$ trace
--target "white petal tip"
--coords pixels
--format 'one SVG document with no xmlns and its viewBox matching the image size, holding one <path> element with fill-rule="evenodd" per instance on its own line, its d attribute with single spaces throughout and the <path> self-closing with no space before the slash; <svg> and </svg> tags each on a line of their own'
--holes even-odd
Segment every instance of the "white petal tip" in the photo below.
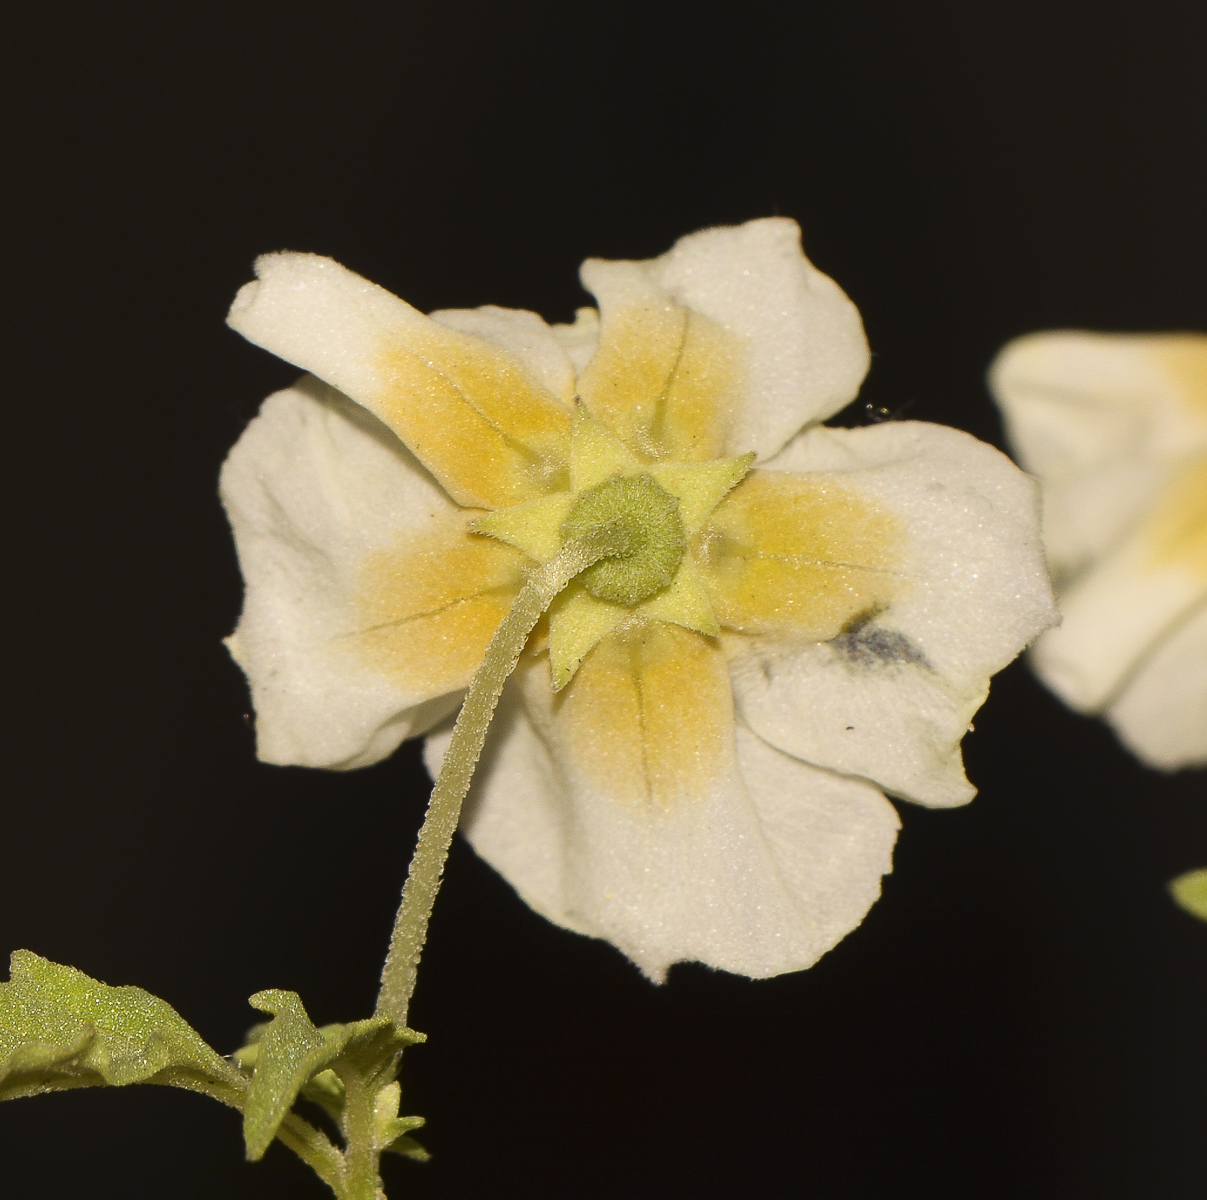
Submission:
<svg viewBox="0 0 1207 1200">
<path fill-rule="evenodd" d="M 237 293 L 231 305 L 227 319 L 228 324 L 234 324 L 233 317 L 252 306 L 261 286 L 260 280 L 253 280 L 242 286 Z"/>
</svg>

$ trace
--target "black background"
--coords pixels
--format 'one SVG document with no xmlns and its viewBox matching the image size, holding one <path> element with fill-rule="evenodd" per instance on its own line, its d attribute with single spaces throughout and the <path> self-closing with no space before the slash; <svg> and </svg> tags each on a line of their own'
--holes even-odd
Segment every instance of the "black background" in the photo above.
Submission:
<svg viewBox="0 0 1207 1200">
<path fill-rule="evenodd" d="M 366 1016 L 427 784 L 413 744 L 381 766 L 345 776 L 265 767 L 254 762 L 244 683 L 218 642 L 237 618 L 241 586 L 214 486 L 220 461 L 264 396 L 296 373 L 223 328 L 222 315 L 257 252 L 287 247 L 330 254 L 423 308 L 501 303 L 566 320 L 583 301 L 574 272 L 583 256 L 648 257 L 697 227 L 781 212 L 802 221 L 807 251 L 861 306 L 876 357 L 863 398 L 1002 443 L 982 373 L 1003 340 L 1034 328 L 1207 329 L 1203 11 L 1201 4 L 830 3 L 709 5 L 444 1 L 345 6 L 25 4 L 7 17 L 3 253 L 4 806 L 0 948 L 22 947 L 167 997 L 220 1050 L 233 1049 L 253 1017 L 244 998 L 264 986 L 298 989 L 318 1022 Z M 1173 908 L 1162 889 L 1169 876 L 1207 861 L 1202 772 L 1167 778 L 1138 767 L 1100 724 L 1068 714 L 1017 663 L 1000 676 L 965 750 L 979 799 L 955 813 L 905 809 L 895 871 L 866 923 L 811 971 L 758 984 L 685 966 L 654 990 L 614 950 L 547 926 L 462 844 L 454 849 L 411 1017 L 431 1041 L 408 1056 L 406 1107 L 429 1117 L 430 1166 L 391 1162 L 387 1181 L 397 1197 L 801 1196 L 813 1200 L 926 1197 L 1189 1197 L 1207 1189 L 1207 930 Z M 279 1145 L 256 1167 L 242 1163 L 237 1116 L 195 1095 L 137 1088 L 23 1101 L 0 1110 L 0 1192 L 15 1197 L 322 1197 L 323 1187 Z"/>
</svg>

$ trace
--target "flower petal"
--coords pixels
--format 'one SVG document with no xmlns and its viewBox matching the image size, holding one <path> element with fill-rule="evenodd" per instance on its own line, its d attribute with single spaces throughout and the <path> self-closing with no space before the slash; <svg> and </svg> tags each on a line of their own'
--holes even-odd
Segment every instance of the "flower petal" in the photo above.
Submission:
<svg viewBox="0 0 1207 1200">
<path fill-rule="evenodd" d="M 1166 770 L 1207 765 L 1207 608 L 1201 608 L 1168 635 L 1128 682 L 1119 697 L 1107 711 L 1107 718 L 1127 747 L 1148 764 Z"/>
<path fill-rule="evenodd" d="M 530 907 L 557 925 L 590 935 L 595 932 L 576 922 L 566 910 L 564 891 L 568 827 L 573 809 L 549 752 L 525 712 L 517 679 L 513 677 L 506 685 L 488 731 L 487 739 L 462 811 L 461 830 L 480 855 L 503 874 Z M 451 739 L 453 723 L 451 718 L 426 738 L 423 757 L 432 780 L 437 778 Z"/>
<path fill-rule="evenodd" d="M 525 501 L 564 483 L 571 411 L 546 389 L 550 348 L 541 351 L 542 369 L 532 369 L 532 346 L 518 356 L 494 343 L 431 320 L 401 300 L 331 260 L 310 254 L 282 253 L 261 256 L 255 264 L 258 280 L 239 290 L 227 322 L 253 342 L 314 373 L 370 410 L 396 432 L 460 505 L 494 508 Z M 495 339 L 505 338 L 515 345 L 515 322 L 508 324 L 496 315 L 488 320 Z"/>
<path fill-rule="evenodd" d="M 1039 476 L 1044 485 L 1044 537 L 1053 569 L 1066 576 L 1113 546 L 1161 487 L 1172 464 L 1207 451 L 1207 338 L 1194 335 L 1108 335 L 1056 331 L 1021 338 L 1004 347 L 990 371 L 990 383 L 1004 414 L 1007 432 L 1023 466 Z"/>
<path fill-rule="evenodd" d="M 234 531 L 247 590 L 240 623 L 228 645 L 249 678 L 256 712 L 258 755 L 267 762 L 343 768 L 361 766 L 387 756 L 405 738 L 422 732 L 454 708 L 468 676 L 440 659 L 441 629 L 413 637 L 391 657 L 388 630 L 365 631 L 381 617 L 382 590 L 365 584 L 377 570 L 388 602 L 391 573 L 379 565 L 390 557 L 400 538 L 461 546 L 446 530 L 465 519 L 392 433 L 366 410 L 309 376 L 268 399 L 232 451 L 222 472 L 221 493 Z M 514 562 L 460 563 L 462 592 L 481 590 L 481 574 L 503 576 Z M 432 575 L 422 560 L 409 564 L 412 592 Z M 463 612 L 456 630 L 458 654 L 473 653 Z M 431 563 L 445 591 L 455 579 L 447 561 Z M 472 541 L 519 562 L 518 551 L 483 538 Z"/>
<path fill-rule="evenodd" d="M 436 694 L 466 687 L 483 657 L 487 645 L 521 588 L 527 557 L 515 549 L 474 533 L 473 513 L 460 512 L 432 522 L 429 528 L 403 532 L 388 546 L 367 556 L 360 567 L 357 596 L 358 626 L 348 637 L 358 648 L 365 661 L 406 688 Z"/>
<path fill-rule="evenodd" d="M 765 977 L 808 967 L 859 923 L 879 894 L 881 876 L 888 871 L 899 821 L 891 804 L 872 786 L 815 769 L 778 752 L 741 726 L 727 729 L 724 769 L 703 792 L 669 807 L 634 804 L 581 762 L 559 733 L 547 701 L 532 688 L 547 688 L 538 670 L 524 687 L 539 709 L 533 720 L 505 697 L 463 819 L 463 829 L 474 848 L 506 877 L 532 907 L 560 926 L 610 940 L 656 981 L 677 961 L 694 960 L 742 975 Z M 449 735 L 430 736 L 426 753 L 430 771 L 437 771 Z"/>
<path fill-rule="evenodd" d="M 899 523 L 893 514 L 849 488 L 832 475 L 807 476 L 791 472 L 756 470 L 730 493 L 705 524 L 692 547 L 720 624 L 740 632 L 820 641 L 838 635 L 853 619 L 886 605 L 899 586 L 897 548 Z"/>
<path fill-rule="evenodd" d="M 740 397 L 736 340 L 720 325 L 671 300 L 637 263 L 588 260 L 582 268 L 583 283 L 599 297 L 602 323 L 598 349 L 578 381 L 578 393 L 591 412 L 632 450 L 651 459 L 669 458 L 673 461 L 700 461 L 720 455 Z"/>
<path fill-rule="evenodd" d="M 1080 575 L 1060 597 L 1062 624 L 1044 636 L 1035 649 L 1034 666 L 1045 682 L 1073 708 L 1095 712 L 1110 702 L 1143 657 L 1170 630 L 1175 628 L 1207 598 L 1207 457 L 1186 467 L 1174 476 L 1124 538 L 1102 561 Z"/>
<path fill-rule="evenodd" d="M 511 353 L 525 365 L 532 376 L 551 394 L 569 406 L 574 401 L 576 374 L 575 367 L 553 330 L 539 315 L 531 312 L 489 305 L 473 309 L 453 309 L 433 311 L 429 317 L 438 323 L 488 341 Z"/>
<path fill-rule="evenodd" d="M 650 306 L 657 295 L 705 319 L 707 329 L 723 329 L 732 341 L 732 380 L 714 393 L 723 441 L 708 456 L 755 451 L 761 460 L 772 456 L 802 427 L 830 416 L 854 397 L 867 370 L 869 355 L 858 311 L 833 280 L 815 269 L 802 252 L 799 226 L 786 218 L 767 218 L 737 226 L 708 229 L 681 239 L 662 257 L 639 263 L 589 261 L 583 266 L 583 283 L 600 299 L 604 328 L 601 356 L 628 331 L 615 328 L 627 308 L 640 300 Z"/>
<path fill-rule="evenodd" d="M 884 629 L 873 629 L 790 650 L 751 639 L 731 646 L 731 666 L 739 713 L 773 744 L 800 758 L 847 775 L 873 780 L 892 795 L 934 807 L 955 807 L 972 799 L 976 791 L 964 775 L 960 744 L 972 717 L 987 695 L 988 687 L 961 693 L 932 671 L 918 650 L 901 635 Z"/>
<path fill-rule="evenodd" d="M 731 739 L 732 709 L 730 686 L 723 657 L 714 640 L 676 625 L 655 621 L 633 625 L 602 640 L 583 661 L 572 682 L 559 694 L 550 714 L 551 732 L 574 758 L 576 774 L 589 786 L 606 791 L 619 803 L 650 810 L 670 810 L 706 792 L 725 767 Z"/>
<path fill-rule="evenodd" d="M 571 324 L 554 324 L 550 328 L 555 339 L 565 352 L 573 364 L 577 374 L 581 375 L 598 348 L 600 329 L 599 313 L 597 309 L 590 307 L 581 307 L 576 312 L 575 321 Z"/>
<path fill-rule="evenodd" d="M 872 780 L 893 794 L 935 807 L 963 803 L 974 793 L 964 777 L 958 747 L 972 714 L 984 699 L 989 679 L 1055 618 L 1039 537 L 1036 486 L 996 450 L 959 431 L 916 422 L 893 422 L 861 430 L 817 429 L 797 437 L 768 467 L 803 472 L 817 484 L 832 480 L 876 510 L 892 514 L 899 528 L 897 576 L 884 608 L 864 613 L 841 633 L 819 645 L 769 637 L 729 640 L 738 711 L 758 734 L 780 749 L 817 765 Z"/>
</svg>

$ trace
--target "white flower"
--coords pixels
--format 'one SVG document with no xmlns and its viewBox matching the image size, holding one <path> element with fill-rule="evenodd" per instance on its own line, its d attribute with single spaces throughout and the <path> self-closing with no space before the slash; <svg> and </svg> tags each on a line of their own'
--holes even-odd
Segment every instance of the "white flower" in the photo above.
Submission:
<svg viewBox="0 0 1207 1200">
<path fill-rule="evenodd" d="M 654 978 L 685 958 L 759 978 L 808 966 L 862 920 L 889 868 L 898 819 L 881 790 L 933 807 L 963 804 L 975 793 L 963 774 L 959 744 L 989 679 L 1052 619 L 1033 484 L 998 452 L 955 430 L 914 422 L 843 431 L 815 425 L 853 398 L 869 361 L 858 313 L 839 288 L 804 259 L 794 222 L 774 219 L 696 233 L 651 262 L 586 262 L 581 278 L 600 303 L 569 326 L 548 326 L 534 314 L 496 308 L 423 314 L 329 260 L 305 254 L 266 255 L 230 312 L 234 329 L 315 375 L 269 398 L 230 456 L 221 483 L 247 584 L 245 610 L 229 646 L 251 681 L 262 759 L 342 769 L 372 763 L 450 716 L 529 566 L 556 553 L 569 511 L 599 481 L 627 477 L 680 532 L 662 591 L 634 598 L 582 575 L 555 603 L 504 695 L 462 822 L 467 837 L 533 907 L 560 925 L 612 941 Z M 448 740 L 438 731 L 427 742 L 433 771 Z"/>
<path fill-rule="evenodd" d="M 1040 478 L 1044 493 L 1044 537 L 1057 585 L 1062 624 L 1042 637 L 1033 654 L 1034 667 L 1049 687 L 1077 711 L 1104 714 L 1125 744 L 1148 764 L 1168 770 L 1207 763 L 1207 337 L 1192 335 L 1113 336 L 1073 331 L 1030 335 L 1006 346 L 992 368 L 991 382 L 1022 465 Z"/>
</svg>

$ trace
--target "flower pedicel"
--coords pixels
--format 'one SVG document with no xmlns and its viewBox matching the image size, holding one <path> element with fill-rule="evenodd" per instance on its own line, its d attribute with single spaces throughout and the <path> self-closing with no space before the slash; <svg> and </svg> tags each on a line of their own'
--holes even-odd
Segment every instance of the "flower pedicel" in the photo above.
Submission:
<svg viewBox="0 0 1207 1200">
<path fill-rule="evenodd" d="M 587 261 L 581 278 L 599 303 L 568 326 L 550 326 L 532 313 L 491 307 L 424 314 L 328 259 L 294 252 L 264 256 L 228 317 L 242 335 L 312 373 L 268 399 L 228 459 L 221 482 L 247 584 L 244 612 L 229 646 L 252 684 L 260 757 L 270 762 L 348 769 L 380 760 L 405 738 L 428 733 L 427 760 L 435 772 L 448 743 L 447 723 L 525 580 L 549 570 L 575 539 L 625 527 L 626 548 L 573 575 L 532 635 L 504 692 L 461 825 L 467 837 L 535 909 L 562 926 L 612 941 L 655 980 L 684 959 L 759 978 L 807 967 L 862 920 L 889 868 L 898 817 L 883 793 L 937 808 L 965 803 L 975 792 L 963 774 L 959 744 L 993 674 L 1053 620 L 1033 483 L 995 450 L 953 429 L 909 421 L 847 431 L 817 424 L 854 398 L 869 361 L 858 312 L 838 287 L 804 258 L 794 222 L 775 218 L 695 233 L 650 262 Z"/>
</svg>

